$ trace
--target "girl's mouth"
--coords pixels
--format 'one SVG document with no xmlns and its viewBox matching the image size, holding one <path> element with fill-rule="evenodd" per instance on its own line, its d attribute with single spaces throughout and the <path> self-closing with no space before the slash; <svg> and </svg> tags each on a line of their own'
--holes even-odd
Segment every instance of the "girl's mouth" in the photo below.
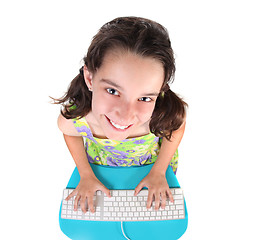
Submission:
<svg viewBox="0 0 278 240">
<path fill-rule="evenodd" d="M 133 124 L 128 125 L 126 126 L 117 124 L 111 120 L 106 116 L 105 116 L 112 126 L 118 130 L 125 130 L 132 126 Z"/>
</svg>

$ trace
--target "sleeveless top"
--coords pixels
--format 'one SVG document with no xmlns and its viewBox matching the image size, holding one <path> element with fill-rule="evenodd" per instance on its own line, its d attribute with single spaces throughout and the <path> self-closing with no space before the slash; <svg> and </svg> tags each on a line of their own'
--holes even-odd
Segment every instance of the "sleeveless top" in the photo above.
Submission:
<svg viewBox="0 0 278 240">
<path fill-rule="evenodd" d="M 156 160 L 158 155 L 162 140 L 162 138 L 156 137 L 154 134 L 150 133 L 146 135 L 134 138 L 129 138 L 122 141 L 113 140 L 107 139 L 102 139 L 94 137 L 86 120 L 84 116 L 83 118 L 77 118 L 73 119 L 73 123 L 76 129 L 85 140 L 85 148 L 88 160 L 91 163 L 100 165 L 119 166 L 137 166 L 154 163 Z M 171 160 L 170 164 L 175 174 L 177 169 L 178 163 L 178 150 L 177 150 Z"/>
</svg>

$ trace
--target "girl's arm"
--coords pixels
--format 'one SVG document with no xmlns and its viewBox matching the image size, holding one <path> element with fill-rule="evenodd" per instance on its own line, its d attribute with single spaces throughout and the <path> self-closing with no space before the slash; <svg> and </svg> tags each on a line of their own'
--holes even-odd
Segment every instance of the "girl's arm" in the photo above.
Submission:
<svg viewBox="0 0 278 240">
<path fill-rule="evenodd" d="M 65 119 L 61 114 L 58 119 L 58 125 L 60 129 L 63 133 L 65 141 L 77 167 L 80 177 L 80 181 L 77 187 L 66 199 L 67 200 L 76 195 L 74 206 L 75 211 L 76 210 L 80 199 L 80 205 L 83 212 L 86 212 L 85 203 L 87 198 L 89 209 L 94 213 L 93 201 L 93 197 L 96 191 L 100 190 L 106 193 L 107 196 L 110 196 L 110 192 L 96 177 L 88 161 L 85 150 L 84 145 L 83 139 L 77 131 L 73 125 L 72 120 Z"/>
<path fill-rule="evenodd" d="M 148 175 L 141 181 L 135 189 L 135 195 L 137 195 L 143 187 L 147 187 L 149 192 L 148 197 L 147 204 L 147 208 L 150 208 L 152 203 L 153 197 L 155 200 L 155 209 L 159 209 L 160 203 L 160 196 L 161 198 L 161 207 L 165 209 L 167 194 L 173 203 L 173 197 L 169 188 L 165 174 L 169 164 L 180 143 L 184 133 L 185 127 L 185 121 L 180 128 L 172 133 L 171 141 L 169 141 L 165 138 L 163 138 L 161 147 L 157 159 Z"/>
</svg>

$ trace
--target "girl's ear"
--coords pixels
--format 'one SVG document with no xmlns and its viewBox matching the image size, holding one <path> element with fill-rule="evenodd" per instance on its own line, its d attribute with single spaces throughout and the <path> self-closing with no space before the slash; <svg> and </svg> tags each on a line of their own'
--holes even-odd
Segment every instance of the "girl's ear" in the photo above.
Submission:
<svg viewBox="0 0 278 240">
<path fill-rule="evenodd" d="M 85 81 L 85 82 L 89 90 L 92 91 L 92 82 L 93 76 L 92 74 L 88 69 L 86 65 L 84 65 L 83 69 L 83 73 Z"/>
</svg>

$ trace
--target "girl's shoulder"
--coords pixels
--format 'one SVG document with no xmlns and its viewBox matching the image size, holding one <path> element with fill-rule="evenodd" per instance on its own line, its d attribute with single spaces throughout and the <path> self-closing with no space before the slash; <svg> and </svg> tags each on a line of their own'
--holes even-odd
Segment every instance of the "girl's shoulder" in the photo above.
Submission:
<svg viewBox="0 0 278 240">
<path fill-rule="evenodd" d="M 61 131 L 65 134 L 71 136 L 80 136 L 80 135 L 76 129 L 75 127 L 72 119 L 66 119 L 61 113 L 58 118 L 58 126 Z"/>
</svg>

